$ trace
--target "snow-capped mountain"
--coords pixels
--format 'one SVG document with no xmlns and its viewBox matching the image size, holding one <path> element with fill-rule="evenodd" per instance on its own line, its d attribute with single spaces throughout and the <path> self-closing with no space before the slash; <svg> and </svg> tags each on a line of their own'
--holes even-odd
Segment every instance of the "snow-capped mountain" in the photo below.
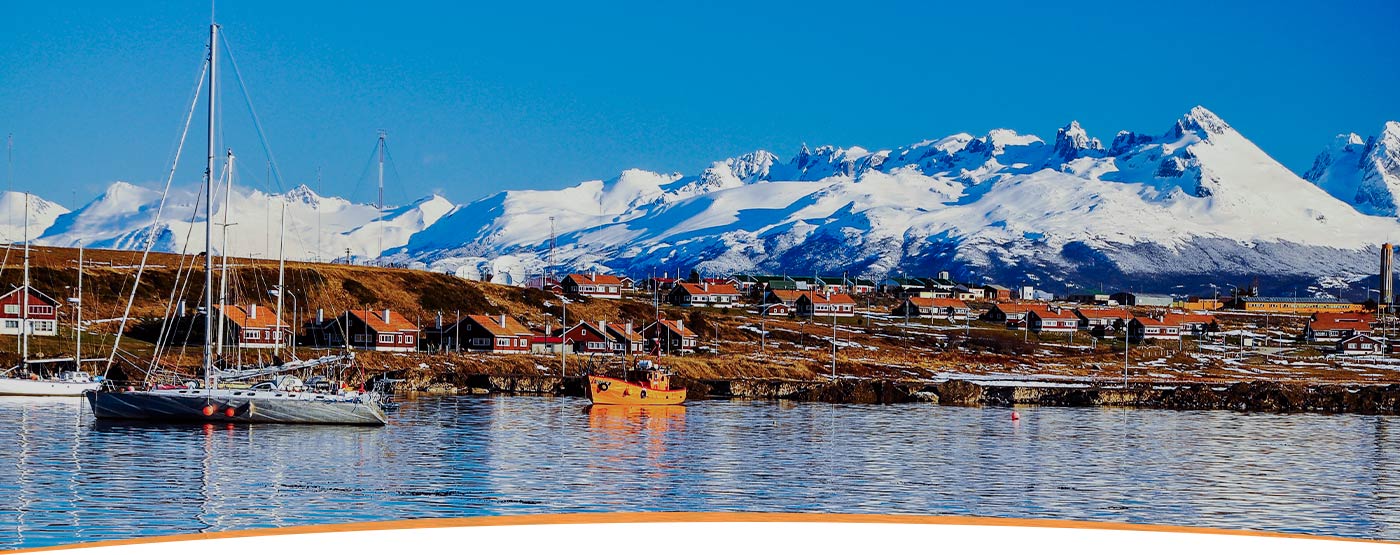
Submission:
<svg viewBox="0 0 1400 555">
<path fill-rule="evenodd" d="M 544 266 L 553 221 L 559 269 L 598 266 L 639 274 L 695 267 L 713 273 L 754 270 L 796 273 L 846 271 L 855 274 L 927 274 L 945 268 L 965 279 L 1086 286 L 1202 287 L 1255 276 L 1279 284 L 1336 284 L 1374 272 L 1375 245 L 1400 234 L 1400 222 L 1364 214 L 1283 167 L 1215 114 L 1198 106 L 1157 135 L 1120 131 L 1108 148 L 1074 121 L 1059 129 L 1053 142 L 1002 128 L 977 136 L 963 133 L 891 150 L 805 146 L 786 163 L 764 150 L 715 163 L 694 177 L 630 170 L 611 182 L 591 181 L 558 191 L 507 191 L 460 207 L 409 240 L 399 257 L 452 271 L 469 258 L 474 265 L 508 254 L 517 266 Z M 1366 152 L 1396 153 L 1384 140 Z"/>
<path fill-rule="evenodd" d="M 280 213 L 285 203 L 288 259 L 316 259 L 380 257 L 472 277 L 518 284 L 551 265 L 553 270 L 617 270 L 637 274 L 683 271 L 847 272 L 853 275 L 928 274 L 947 269 L 963 280 L 1060 287 L 1142 288 L 1194 293 L 1260 278 L 1265 288 L 1336 287 L 1375 273 L 1379 243 L 1400 239 L 1400 124 L 1391 122 L 1374 138 L 1343 135 L 1320 156 L 1305 180 L 1283 167 L 1215 114 L 1198 106 L 1158 133 L 1121 131 L 1105 142 L 1071 120 L 1049 140 L 1007 129 L 957 134 L 887 150 L 829 146 L 803 147 L 788 160 L 761 150 L 713 163 L 691 175 L 632 169 L 611 180 L 587 181 L 564 189 L 503 191 L 459 207 L 436 195 L 387 211 L 381 223 L 373 206 L 318 195 L 304 186 L 279 196 L 236 188 L 228 202 L 216 198 L 216 226 L 228 212 L 230 254 L 276 257 Z M 48 203 L 40 243 L 140 249 L 158 209 L 162 222 L 154 229 L 159 250 L 192 252 L 203 251 L 203 221 L 191 221 L 198 192 L 194 187 L 173 192 L 162 210 L 158 191 L 117 182 L 94 201 L 72 212 Z"/>
<path fill-rule="evenodd" d="M 9 191 L 0 193 L 0 242 L 15 243 L 23 241 L 25 234 L 25 211 L 26 201 L 24 192 Z M 29 211 L 28 237 L 34 240 L 46 231 L 57 218 L 69 212 L 67 208 L 30 193 L 28 201 Z"/>
<path fill-rule="evenodd" d="M 381 221 L 376 207 L 319 195 L 304 185 L 280 195 L 235 187 L 226 200 L 216 196 L 214 210 L 214 252 L 222 252 L 223 236 L 219 226 L 228 221 L 228 254 L 239 256 L 277 257 L 279 233 L 285 206 L 285 252 L 288 259 L 305 260 L 345 257 L 347 249 L 353 258 L 370 258 L 402 247 L 411 235 L 427 228 L 454 207 L 448 200 L 434 194 L 402 207 L 386 208 Z M 143 249 L 149 232 L 155 234 L 155 248 L 162 251 L 199 253 L 204 250 L 204 219 L 201 213 L 196 219 L 198 188 L 173 189 L 162 208 L 160 191 L 118 181 L 86 206 L 61 216 L 37 239 L 38 244 L 124 249 Z M 150 229 L 159 211 L 159 224 Z"/>
<path fill-rule="evenodd" d="M 1354 206 L 1363 213 L 1385 216 L 1400 216 L 1400 122 L 1390 121 L 1385 124 L 1381 133 L 1364 141 L 1355 133 L 1338 135 L 1330 146 L 1318 155 L 1313 167 L 1303 176 L 1337 198 Z"/>
</svg>

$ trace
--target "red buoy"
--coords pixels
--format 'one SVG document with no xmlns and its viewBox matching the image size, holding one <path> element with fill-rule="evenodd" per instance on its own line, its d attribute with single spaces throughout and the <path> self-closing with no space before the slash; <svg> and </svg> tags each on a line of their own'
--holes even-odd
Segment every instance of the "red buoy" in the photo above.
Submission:
<svg viewBox="0 0 1400 555">
<path fill-rule="evenodd" d="M 231 407 L 227 407 L 224 412 L 227 417 L 231 417 L 235 416 L 235 409 Z"/>
<path fill-rule="evenodd" d="M 207 405 L 201 410 L 205 416 L 211 416 L 215 413 L 215 408 L 211 405 Z"/>
<path fill-rule="evenodd" d="M 1020 417 L 1018 412 L 1014 411 L 1011 414 L 1011 419 L 1014 421 L 1019 421 Z"/>
</svg>

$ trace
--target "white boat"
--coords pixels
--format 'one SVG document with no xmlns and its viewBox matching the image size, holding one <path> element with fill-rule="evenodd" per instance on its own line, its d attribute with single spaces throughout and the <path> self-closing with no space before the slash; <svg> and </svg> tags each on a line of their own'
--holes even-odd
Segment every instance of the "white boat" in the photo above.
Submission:
<svg viewBox="0 0 1400 555">
<path fill-rule="evenodd" d="M 353 364 L 353 355 L 332 356 L 308 361 L 294 361 L 261 368 L 217 368 L 216 362 L 223 348 L 222 321 L 214 323 L 214 301 L 217 294 L 222 302 L 226 293 L 226 270 L 221 272 L 219 291 L 215 291 L 213 252 L 207 247 L 204 252 L 203 331 L 203 381 L 191 380 L 173 384 L 151 383 L 150 372 L 141 386 L 107 387 L 84 392 L 97 419 L 124 419 L 173 422 L 234 422 L 300 424 L 384 425 L 387 421 L 379 392 L 350 389 L 339 382 L 324 378 L 309 379 L 307 383 L 287 373 L 298 371 L 309 372 L 316 367 Z M 208 147 L 204 186 L 205 246 L 213 245 L 213 212 L 218 60 L 219 26 L 211 23 L 208 56 Z M 277 320 L 281 320 L 281 300 L 284 284 L 284 256 L 279 254 Z M 265 378 L 251 386 L 227 382 Z M 113 359 L 119 349 L 120 331 L 113 345 Z M 132 296 L 140 285 L 139 269 Z M 145 250 L 148 255 L 153 244 L 149 239 Z M 152 369 L 157 366 L 158 354 L 151 364 Z M 231 187 L 233 172 L 228 172 Z"/>
<path fill-rule="evenodd" d="M 31 374 L 32 378 L 6 377 L 0 377 L 0 395 L 41 396 L 81 396 L 88 391 L 93 391 L 101 387 L 101 382 L 96 380 L 86 372 L 65 371 L 52 378 L 41 378 L 36 374 Z"/>
</svg>

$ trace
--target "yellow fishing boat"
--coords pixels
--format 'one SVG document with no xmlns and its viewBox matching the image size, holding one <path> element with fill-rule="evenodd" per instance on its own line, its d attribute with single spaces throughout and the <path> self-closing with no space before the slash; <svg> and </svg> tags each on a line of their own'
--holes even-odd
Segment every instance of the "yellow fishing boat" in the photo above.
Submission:
<svg viewBox="0 0 1400 555">
<path fill-rule="evenodd" d="M 644 374 L 641 381 L 628 381 L 625 371 L 623 379 L 589 373 L 588 397 L 593 404 L 604 405 L 637 405 L 641 406 L 678 405 L 686 400 L 686 388 L 670 388 L 671 374 L 668 370 L 645 360 L 639 362 L 632 372 Z"/>
</svg>

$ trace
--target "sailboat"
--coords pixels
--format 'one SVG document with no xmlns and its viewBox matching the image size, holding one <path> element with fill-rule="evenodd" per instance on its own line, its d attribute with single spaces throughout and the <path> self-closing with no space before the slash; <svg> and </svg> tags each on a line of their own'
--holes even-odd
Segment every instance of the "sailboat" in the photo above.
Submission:
<svg viewBox="0 0 1400 555">
<path fill-rule="evenodd" d="M 22 286 L 4 297 L 17 294 L 19 301 L 19 321 L 20 365 L 0 373 L 0 395 L 45 396 L 80 396 L 101 386 L 100 379 L 96 379 L 81 370 L 81 342 L 78 343 L 78 353 L 74 359 L 74 368 L 53 373 L 33 371 L 30 364 L 67 361 L 63 359 L 35 361 L 29 359 L 29 337 L 33 331 L 34 322 L 29 318 L 31 314 L 31 299 L 42 294 L 32 288 L 30 281 L 30 254 L 28 230 L 29 210 L 29 193 L 25 192 L 23 275 Z M 80 253 L 78 298 L 81 303 L 82 266 Z M 81 311 L 75 324 L 75 329 L 81 328 Z"/>
<path fill-rule="evenodd" d="M 348 389 L 329 379 L 303 381 L 290 373 L 353 360 L 353 355 L 335 356 L 308 361 L 297 361 L 258 368 L 218 368 L 215 364 L 215 317 L 223 318 L 223 303 L 216 312 L 212 252 L 215 140 L 218 63 L 219 25 L 211 22 L 208 54 L 208 145 L 204 186 L 205 240 L 204 265 L 202 382 L 189 381 L 181 383 L 152 385 L 144 389 L 110 387 L 85 392 L 95 418 L 182 422 L 230 422 L 308 424 L 384 425 L 387 421 L 379 392 Z M 261 380 L 244 387 L 231 387 L 229 382 Z M 279 276 L 279 314 L 282 284 Z"/>
</svg>

